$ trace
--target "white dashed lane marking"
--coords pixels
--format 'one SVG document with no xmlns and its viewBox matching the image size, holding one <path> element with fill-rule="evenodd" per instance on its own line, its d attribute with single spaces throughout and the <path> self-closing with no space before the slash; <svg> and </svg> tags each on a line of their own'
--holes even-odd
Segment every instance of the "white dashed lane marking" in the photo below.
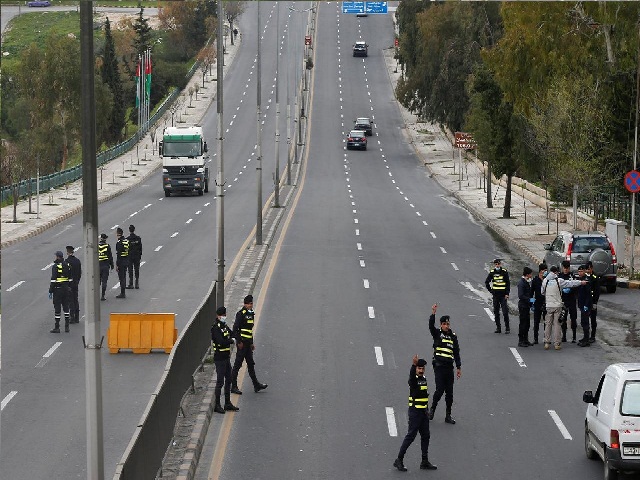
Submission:
<svg viewBox="0 0 640 480">
<path fill-rule="evenodd" d="M 432 231 L 431 230 L 430 234 L 434 239 L 437 238 L 435 233 Z"/>
<path fill-rule="evenodd" d="M 526 368 L 526 365 L 524 361 L 515 347 L 509 347 L 514 357 L 520 366 L 521 367 Z"/>
<path fill-rule="evenodd" d="M 56 342 L 43 356 L 43 358 L 36 364 L 35 368 L 40 368 L 46 364 L 49 359 L 53 354 L 58 347 L 63 343 L 61 342 Z"/>
<path fill-rule="evenodd" d="M 369 280 L 367 279 L 363 279 L 364 288 L 367 289 L 369 288 Z"/>
<path fill-rule="evenodd" d="M 548 410 L 549 414 L 560 431 L 563 437 L 567 440 L 572 440 L 572 437 L 563 423 L 558 415 L 555 411 L 556 410 Z"/>
<path fill-rule="evenodd" d="M 13 290 L 22 284 L 26 282 L 24 281 L 20 281 L 18 282 L 7 289 L 6 292 L 9 292 Z"/>
<path fill-rule="evenodd" d="M 157 247 L 156 247 L 154 251 L 157 252 L 164 246 L 161 245 Z"/>
<path fill-rule="evenodd" d="M 394 411 L 392 407 L 385 407 L 387 421 L 389 434 L 390 436 L 395 437 L 397 436 L 397 428 L 396 424 Z"/>
<path fill-rule="evenodd" d="M 493 313 L 490 308 L 486 307 L 484 309 L 487 314 L 492 322 L 496 321 Z"/>
<path fill-rule="evenodd" d="M 455 263 L 451 263 L 452 266 L 454 270 L 458 271 L 459 269 Z"/>
<path fill-rule="evenodd" d="M 375 317 L 375 313 L 374 308 L 373 306 L 369 306 L 368 309 L 368 315 L 370 319 L 374 319 Z"/>
<path fill-rule="evenodd" d="M 2 409 L 3 411 L 6 406 L 17 393 L 17 391 L 12 391 L 8 394 L 7 394 L 0 404 L 0 412 Z"/>
<path fill-rule="evenodd" d="M 375 346 L 374 349 L 376 357 L 377 364 L 380 366 L 384 365 L 383 357 L 381 347 L 377 346 Z"/>
<path fill-rule="evenodd" d="M 447 252 L 444 247 L 440 246 L 440 249 L 443 254 L 446 254 Z"/>
<path fill-rule="evenodd" d="M 179 232 L 174 232 L 171 236 L 171 238 L 173 238 L 177 236 L 178 234 L 179 236 Z"/>
</svg>

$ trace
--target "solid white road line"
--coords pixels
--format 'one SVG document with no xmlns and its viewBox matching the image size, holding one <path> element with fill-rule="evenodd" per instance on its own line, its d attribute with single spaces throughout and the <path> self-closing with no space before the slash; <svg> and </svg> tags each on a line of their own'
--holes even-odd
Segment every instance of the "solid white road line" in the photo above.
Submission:
<svg viewBox="0 0 640 480">
<path fill-rule="evenodd" d="M 458 271 L 459 269 L 455 263 L 451 263 L 451 264 L 454 269 L 454 270 Z"/>
<path fill-rule="evenodd" d="M 368 309 L 368 315 L 370 319 L 374 319 L 375 317 L 374 307 L 373 306 L 369 306 Z"/>
<path fill-rule="evenodd" d="M 446 254 L 447 252 L 444 247 L 440 246 L 440 249 L 443 254 Z"/>
<path fill-rule="evenodd" d="M 376 358 L 377 363 L 379 366 L 383 366 L 384 364 L 381 347 L 377 346 L 374 347 Z"/>
<path fill-rule="evenodd" d="M 0 411 L 4 409 L 9 402 L 17 393 L 17 391 L 12 391 L 8 394 L 7 394 L 0 404 Z"/>
<path fill-rule="evenodd" d="M 7 289 L 6 291 L 9 292 L 13 290 L 22 284 L 26 282 L 24 281 L 20 281 L 15 284 Z"/>
<path fill-rule="evenodd" d="M 493 313 L 490 308 L 486 307 L 484 309 L 487 314 L 492 322 L 495 322 L 495 318 Z"/>
<path fill-rule="evenodd" d="M 514 357 L 520 366 L 521 367 L 526 368 L 526 363 L 525 365 L 524 361 L 515 347 L 509 347 Z"/>
<path fill-rule="evenodd" d="M 369 280 L 367 279 L 363 279 L 364 288 L 367 289 L 369 288 Z"/>
<path fill-rule="evenodd" d="M 558 415 L 555 410 L 548 410 L 548 412 L 551 417 L 560 431 L 563 437 L 568 440 L 572 440 L 572 437 L 563 423 Z"/>
<path fill-rule="evenodd" d="M 394 411 L 392 407 L 385 407 L 387 421 L 389 434 L 390 436 L 395 437 L 397 436 L 397 430 L 395 418 Z"/>
</svg>

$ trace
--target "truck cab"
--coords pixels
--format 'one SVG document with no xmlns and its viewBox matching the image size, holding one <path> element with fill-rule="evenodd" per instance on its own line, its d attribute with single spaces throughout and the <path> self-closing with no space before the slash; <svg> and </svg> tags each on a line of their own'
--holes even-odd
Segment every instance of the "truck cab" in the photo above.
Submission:
<svg viewBox="0 0 640 480">
<path fill-rule="evenodd" d="M 184 193 L 197 192 L 200 196 L 209 191 L 209 169 L 207 165 L 209 161 L 207 144 L 204 140 L 202 126 L 181 126 L 165 128 L 159 150 L 163 165 L 163 187 L 165 196 L 169 197 L 173 193 Z"/>
</svg>

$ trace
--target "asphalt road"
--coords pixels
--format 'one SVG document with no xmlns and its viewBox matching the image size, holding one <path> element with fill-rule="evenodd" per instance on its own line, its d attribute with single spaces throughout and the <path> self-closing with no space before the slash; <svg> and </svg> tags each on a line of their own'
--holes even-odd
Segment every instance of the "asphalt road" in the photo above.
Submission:
<svg viewBox="0 0 640 480">
<path fill-rule="evenodd" d="M 412 478 L 482 479 L 601 478 L 602 464 L 584 458 L 582 391 L 594 387 L 607 361 L 599 345 L 585 350 L 569 344 L 560 352 L 538 348 L 517 349 L 517 319 L 512 317 L 512 335 L 494 335 L 483 284 L 487 260 L 501 251 L 495 240 L 426 175 L 400 132 L 401 121 L 385 72 L 380 50 L 393 44 L 391 21 L 383 16 L 363 18 L 340 14 L 339 3 L 319 4 L 316 88 L 314 94 L 308 167 L 295 213 L 274 252 L 275 268 L 267 276 L 261 292 L 255 350 L 258 378 L 270 388 L 255 395 L 247 379 L 242 397 L 234 397 L 241 409 L 234 417 L 230 433 L 220 438 L 217 449 L 225 448 L 218 478 L 243 479 Z M 431 425 L 431 461 L 439 466 L 438 472 L 421 473 L 419 441 L 414 443 L 404 461 L 410 471 L 403 475 L 391 468 L 406 430 L 407 380 L 412 354 L 431 357 L 431 342 L 426 322 L 433 302 L 441 304 L 437 315 L 449 314 L 462 346 L 463 377 L 456 383 L 454 412 L 458 425 L 444 424 L 444 398 Z M 344 150 L 342 141 L 355 117 L 373 115 L 376 124 L 366 152 Z M 361 38 L 369 42 L 369 58 L 351 58 L 351 43 Z M 430 389 L 434 392 L 433 373 L 428 370 Z"/>
<path fill-rule="evenodd" d="M 82 245 L 82 215 L 77 215 L 38 236 L 3 250 L 3 282 L 15 287 L 3 293 L 3 366 L 2 451 L 0 455 L 0 477 L 37 479 L 86 477 L 86 458 L 84 352 L 81 337 L 84 332 L 84 320 L 68 334 L 49 334 L 53 324 L 53 307 L 47 296 L 53 253 L 68 244 Z M 163 196 L 160 172 L 156 172 L 135 189 L 99 206 L 99 229 L 109 235 L 109 243 L 114 247 L 116 225 L 125 228 L 132 222 L 143 239 L 143 260 L 140 290 L 128 290 L 126 300 L 115 299 L 118 278 L 114 270 L 110 277 L 106 302 L 101 302 L 102 331 L 106 334 L 110 312 L 175 312 L 178 330 L 183 328 L 216 278 L 216 200 L 213 187 L 205 196 Z M 225 254 L 228 267 L 255 224 L 256 218 L 256 34 L 255 12 L 252 4 L 245 15 L 247 24 L 241 23 L 247 48 L 240 49 L 225 81 Z M 159 380 L 168 357 L 159 351 L 149 355 L 111 354 L 105 349 L 102 358 L 105 460 L 105 478 L 110 478 Z M 275 99 L 272 80 L 276 77 L 275 45 L 285 48 L 284 37 L 277 39 L 274 3 L 262 8 L 264 32 L 263 57 L 264 165 L 263 183 L 264 201 L 271 190 L 274 165 Z M 203 122 L 212 157 L 211 170 L 217 171 L 215 104 Z M 302 51 L 300 46 L 298 56 L 282 54 L 280 67 L 283 72 L 301 66 Z M 286 141 L 286 92 L 281 83 L 281 131 Z M 305 16 L 299 15 L 300 24 L 291 30 L 302 44 Z M 280 33 L 286 30 L 288 12 L 282 6 Z M 285 159 L 287 143 L 281 139 L 281 157 Z M 83 285 L 81 289 L 81 317 L 83 312 Z M 76 254 L 83 259 L 81 250 Z"/>
</svg>

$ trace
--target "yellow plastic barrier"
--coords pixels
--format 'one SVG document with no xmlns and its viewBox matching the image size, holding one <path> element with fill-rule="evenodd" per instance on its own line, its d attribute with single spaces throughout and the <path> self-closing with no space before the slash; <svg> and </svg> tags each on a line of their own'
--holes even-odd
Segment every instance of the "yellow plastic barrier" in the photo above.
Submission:
<svg viewBox="0 0 640 480">
<path fill-rule="evenodd" d="M 130 349 L 135 353 L 150 353 L 152 349 L 162 349 L 169 354 L 177 339 L 178 331 L 175 327 L 175 313 L 110 313 L 110 325 L 107 331 L 108 346 L 110 353 L 118 353 L 120 349 Z"/>
</svg>

